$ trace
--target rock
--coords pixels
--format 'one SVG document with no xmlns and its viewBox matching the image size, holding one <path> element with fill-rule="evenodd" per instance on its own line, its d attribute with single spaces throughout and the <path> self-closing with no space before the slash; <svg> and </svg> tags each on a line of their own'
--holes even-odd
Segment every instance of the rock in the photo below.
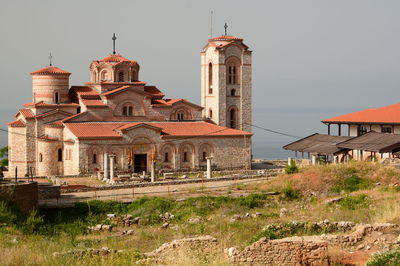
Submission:
<svg viewBox="0 0 400 266">
<path fill-rule="evenodd" d="M 141 217 L 136 217 L 133 219 L 133 223 L 135 224 L 139 224 L 139 222 L 141 219 Z"/>
<path fill-rule="evenodd" d="M 196 218 L 190 218 L 186 221 L 189 223 L 194 224 L 198 224 L 202 222 L 202 219 L 200 218 L 194 217 Z"/>
<path fill-rule="evenodd" d="M 281 208 L 280 211 L 280 217 L 283 217 L 287 215 L 288 214 L 288 210 L 285 208 Z"/>
<path fill-rule="evenodd" d="M 168 222 L 164 223 L 161 227 L 163 229 L 167 229 L 168 228 L 170 224 Z"/>
<path fill-rule="evenodd" d="M 112 229 L 112 225 L 102 225 L 101 230 L 104 231 L 111 231 Z"/>
<path fill-rule="evenodd" d="M 364 244 L 361 244 L 357 246 L 356 249 L 356 250 L 360 250 L 364 248 L 365 247 Z"/>
<path fill-rule="evenodd" d="M 14 244 L 17 244 L 18 242 L 19 241 L 15 238 L 13 238 L 10 242 Z"/>
<path fill-rule="evenodd" d="M 234 247 L 230 247 L 232 248 L 228 248 L 227 253 L 228 257 L 231 257 L 235 255 L 236 253 L 237 255 L 238 250 Z"/>
<path fill-rule="evenodd" d="M 185 179 L 189 178 L 188 177 L 187 175 L 184 175 L 180 178 Z"/>
<path fill-rule="evenodd" d="M 334 198 L 333 198 L 325 200 L 325 204 L 331 204 L 336 203 L 344 199 L 342 198 L 344 197 L 336 197 Z"/>
<path fill-rule="evenodd" d="M 115 214 L 107 214 L 107 218 L 109 219 L 113 218 L 117 218 L 117 215 Z"/>
<path fill-rule="evenodd" d="M 134 230 L 130 229 L 131 230 L 126 230 L 122 232 L 122 235 L 133 235 L 134 234 Z"/>
</svg>

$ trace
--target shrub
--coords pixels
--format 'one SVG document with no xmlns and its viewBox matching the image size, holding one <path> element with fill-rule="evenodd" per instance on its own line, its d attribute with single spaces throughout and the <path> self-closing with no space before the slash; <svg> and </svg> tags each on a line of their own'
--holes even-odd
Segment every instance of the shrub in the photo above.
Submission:
<svg viewBox="0 0 400 266">
<path fill-rule="evenodd" d="M 38 232 L 42 231 L 42 227 L 44 223 L 44 220 L 42 216 L 39 216 L 36 210 L 33 210 L 27 218 L 25 222 L 22 224 L 21 228 L 24 233 L 29 234 L 40 233 Z"/>
<path fill-rule="evenodd" d="M 291 174 L 298 173 L 299 171 L 299 170 L 294 160 L 292 159 L 291 159 L 289 164 L 285 167 L 285 173 L 287 174 Z"/>
<path fill-rule="evenodd" d="M 338 205 L 345 209 L 352 210 L 354 210 L 361 207 L 366 207 L 368 206 L 370 202 L 370 198 L 367 195 L 363 194 L 359 194 L 361 195 L 351 196 L 349 195 L 345 197 L 340 201 L 339 200 Z"/>
<path fill-rule="evenodd" d="M 352 175 L 346 177 L 342 179 L 336 184 L 333 186 L 331 190 L 338 193 L 343 192 L 341 191 L 347 192 L 351 192 L 363 189 L 367 189 L 370 185 L 369 181 L 354 174 L 350 174 Z"/>
<path fill-rule="evenodd" d="M 0 224 L 4 224 L 11 225 L 17 222 L 17 216 L 16 214 L 8 204 L 4 201 L 0 201 Z"/>
<path fill-rule="evenodd" d="M 291 183 L 290 182 L 286 184 L 286 185 L 282 190 L 282 198 L 288 200 L 294 200 L 300 198 L 300 193 L 299 191 L 294 189 Z"/>
<path fill-rule="evenodd" d="M 388 251 L 375 256 L 369 261 L 368 261 L 366 265 L 369 266 L 395 266 L 400 265 L 400 250 L 398 249 L 396 250 Z"/>
</svg>

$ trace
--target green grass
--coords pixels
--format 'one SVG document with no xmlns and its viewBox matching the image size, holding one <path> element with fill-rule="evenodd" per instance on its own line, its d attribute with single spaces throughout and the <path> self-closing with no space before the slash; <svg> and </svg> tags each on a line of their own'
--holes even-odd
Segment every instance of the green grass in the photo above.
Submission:
<svg viewBox="0 0 400 266">
<path fill-rule="evenodd" d="M 364 194 L 359 194 L 361 195 L 356 195 L 354 196 L 348 195 L 338 202 L 337 204 L 343 208 L 349 210 L 355 210 L 361 208 L 365 208 L 369 206 L 371 202 L 371 198 Z"/>
<path fill-rule="evenodd" d="M 331 188 L 331 191 L 338 193 L 345 192 L 349 193 L 355 191 L 364 189 L 368 189 L 370 187 L 370 183 L 367 179 L 359 177 L 354 173 L 356 170 L 352 168 L 348 169 L 347 174 L 348 175 L 343 178 L 338 180 L 336 184 Z"/>
<path fill-rule="evenodd" d="M 395 249 L 397 250 L 394 250 L 382 253 L 375 256 L 365 265 L 369 266 L 396 266 L 400 265 L 400 251 L 399 249 Z"/>
</svg>

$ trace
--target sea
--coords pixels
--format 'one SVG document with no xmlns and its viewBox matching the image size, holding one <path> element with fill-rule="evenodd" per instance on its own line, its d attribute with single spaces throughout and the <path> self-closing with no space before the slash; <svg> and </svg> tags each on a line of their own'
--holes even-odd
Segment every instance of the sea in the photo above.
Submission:
<svg viewBox="0 0 400 266">
<path fill-rule="evenodd" d="M 320 122 L 321 120 L 358 110 L 355 108 L 308 108 L 300 107 L 282 108 L 278 107 L 274 108 L 264 107 L 253 109 L 253 132 L 254 134 L 252 144 L 253 144 L 252 151 L 254 159 L 266 159 L 270 160 L 277 159 L 286 159 L 294 156 L 294 153 L 283 149 L 283 146 L 297 140 L 301 137 L 305 137 L 314 133 L 327 133 L 327 126 Z M 7 133 L 1 130 L 7 130 L 6 123 L 12 121 L 17 110 L 13 109 L 0 107 L 0 147 L 7 145 Z M 332 126 L 331 131 L 334 135 L 336 132 L 336 127 Z M 283 134 L 273 133 L 267 130 L 275 131 Z M 347 132 L 345 128 L 342 127 L 342 132 Z"/>
</svg>

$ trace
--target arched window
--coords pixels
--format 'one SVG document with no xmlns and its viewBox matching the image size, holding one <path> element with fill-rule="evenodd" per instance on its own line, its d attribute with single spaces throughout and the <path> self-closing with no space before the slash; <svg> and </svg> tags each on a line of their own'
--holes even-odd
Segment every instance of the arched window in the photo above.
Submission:
<svg viewBox="0 0 400 266">
<path fill-rule="evenodd" d="M 231 65 L 229 66 L 228 67 L 228 78 L 227 80 L 228 84 L 236 84 L 236 80 L 237 80 L 236 74 L 237 70 L 236 71 L 236 66 Z"/>
<path fill-rule="evenodd" d="M 101 73 L 101 81 L 105 81 L 108 80 L 108 74 L 107 70 L 103 70 Z"/>
<path fill-rule="evenodd" d="M 209 118 L 213 118 L 213 113 L 212 109 L 209 109 Z"/>
<path fill-rule="evenodd" d="M 210 61 L 208 68 L 208 83 L 209 87 L 208 85 L 209 89 L 208 90 L 209 94 L 212 94 L 213 92 L 213 87 L 212 89 L 213 82 L 213 78 L 212 71 L 213 73 L 212 64 Z"/>
<path fill-rule="evenodd" d="M 81 111 L 81 107 L 77 107 L 77 113 L 78 115 Z"/>
<path fill-rule="evenodd" d="M 43 162 L 43 156 L 41 152 L 39 155 L 39 162 Z"/>
<path fill-rule="evenodd" d="M 232 128 L 236 128 L 236 113 L 235 109 L 231 109 L 229 112 L 230 122 L 230 127 Z"/>
<path fill-rule="evenodd" d="M 127 114 L 128 116 L 132 116 L 133 114 L 133 107 L 132 106 L 128 106 L 128 108 L 127 112 L 128 110 Z"/>
<path fill-rule="evenodd" d="M 122 108 L 122 115 L 125 116 L 133 116 L 133 106 L 131 105 L 124 105 Z"/>
<path fill-rule="evenodd" d="M 63 161 L 63 152 L 61 148 L 59 149 L 58 150 L 58 160 L 59 162 Z"/>
<path fill-rule="evenodd" d="M 234 89 L 232 89 L 230 94 L 232 95 L 230 96 L 235 96 L 236 94 L 236 90 Z"/>
<path fill-rule="evenodd" d="M 59 94 L 60 93 L 56 92 L 54 94 L 54 101 L 57 105 L 59 102 Z"/>
<path fill-rule="evenodd" d="M 93 164 L 97 164 L 97 155 L 98 154 L 94 153 L 92 158 L 92 162 Z"/>
<path fill-rule="evenodd" d="M 184 112 L 183 111 L 179 111 L 177 114 L 177 119 L 180 120 L 184 120 L 185 118 Z"/>
<path fill-rule="evenodd" d="M 137 81 L 136 73 L 135 69 L 133 72 L 132 70 L 131 77 L 131 82 Z"/>
<path fill-rule="evenodd" d="M 207 159 L 207 153 L 204 151 L 203 150 L 202 157 L 202 161 L 206 161 Z"/>
<path fill-rule="evenodd" d="M 127 116 L 128 114 L 128 107 L 127 106 L 123 106 L 122 113 L 123 116 Z"/>
<path fill-rule="evenodd" d="M 122 71 L 120 72 L 119 72 L 118 76 L 118 80 L 119 82 L 123 82 L 124 80 L 124 72 Z"/>
<path fill-rule="evenodd" d="M 186 155 L 188 155 L 186 151 L 183 153 L 183 162 L 188 162 L 188 156 Z"/>
<path fill-rule="evenodd" d="M 169 162 L 169 153 L 167 152 L 165 152 L 164 157 L 164 162 Z"/>
</svg>

